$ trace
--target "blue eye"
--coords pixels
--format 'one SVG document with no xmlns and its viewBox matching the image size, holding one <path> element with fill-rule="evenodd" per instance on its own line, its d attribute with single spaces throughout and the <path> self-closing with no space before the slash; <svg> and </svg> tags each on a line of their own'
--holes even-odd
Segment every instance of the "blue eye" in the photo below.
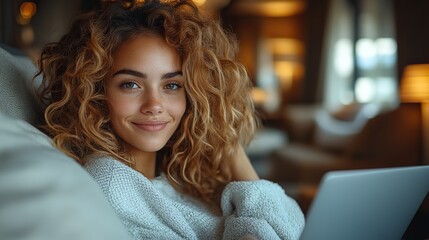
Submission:
<svg viewBox="0 0 429 240">
<path fill-rule="evenodd" d="M 132 82 L 125 82 L 121 84 L 120 87 L 126 89 L 136 89 L 140 87 L 136 84 L 137 83 Z"/>
<path fill-rule="evenodd" d="M 183 87 L 181 84 L 177 83 L 168 83 L 165 87 L 166 89 L 171 90 L 177 90 Z"/>
</svg>

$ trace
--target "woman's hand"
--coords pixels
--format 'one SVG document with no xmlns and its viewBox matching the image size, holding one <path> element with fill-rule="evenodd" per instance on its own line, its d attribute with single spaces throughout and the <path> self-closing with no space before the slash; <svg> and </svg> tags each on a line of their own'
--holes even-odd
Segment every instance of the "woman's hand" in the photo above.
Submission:
<svg viewBox="0 0 429 240">
<path fill-rule="evenodd" d="M 231 163 L 232 177 L 233 181 L 244 181 L 259 180 L 259 177 L 253 167 L 242 146 L 240 145 L 239 145 L 232 159 Z"/>
</svg>

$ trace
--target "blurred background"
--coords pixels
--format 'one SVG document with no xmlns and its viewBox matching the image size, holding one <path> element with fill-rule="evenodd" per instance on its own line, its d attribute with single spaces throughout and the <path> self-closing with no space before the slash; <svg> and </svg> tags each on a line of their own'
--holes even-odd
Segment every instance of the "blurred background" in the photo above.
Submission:
<svg viewBox="0 0 429 240">
<path fill-rule="evenodd" d="M 262 125 L 247 150 L 248 154 L 261 177 L 277 182 L 282 185 L 289 194 L 297 200 L 305 213 L 316 193 L 322 176 L 328 171 L 347 169 L 378 168 L 429 164 L 429 1 L 425 0 L 207 0 L 197 0 L 197 4 L 208 14 L 220 19 L 226 29 L 235 33 L 240 44 L 239 59 L 246 67 L 254 86 L 252 94 L 258 112 L 262 120 Z M 0 44 L 25 52 L 36 62 L 43 45 L 57 40 L 66 32 L 75 16 L 86 11 L 99 8 L 111 1 L 95 0 L 1 0 L 0 5 Z M 404 236 L 407 240 L 429 238 L 429 205 L 427 196 Z"/>
</svg>

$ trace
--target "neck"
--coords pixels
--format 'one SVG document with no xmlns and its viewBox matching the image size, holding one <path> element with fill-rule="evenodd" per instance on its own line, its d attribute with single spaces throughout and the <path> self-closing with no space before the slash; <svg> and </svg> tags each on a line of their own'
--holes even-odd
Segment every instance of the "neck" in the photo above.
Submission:
<svg viewBox="0 0 429 240">
<path fill-rule="evenodd" d="M 139 152 L 141 153 L 133 153 L 134 163 L 135 161 L 134 169 L 139 172 L 143 174 L 146 178 L 151 179 L 155 177 L 156 159 L 156 152 L 152 153 L 143 153 Z"/>
</svg>

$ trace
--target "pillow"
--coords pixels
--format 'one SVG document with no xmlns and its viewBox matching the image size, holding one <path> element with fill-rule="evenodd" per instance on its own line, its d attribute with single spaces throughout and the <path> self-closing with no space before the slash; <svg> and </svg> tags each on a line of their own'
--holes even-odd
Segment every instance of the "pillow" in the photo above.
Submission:
<svg viewBox="0 0 429 240">
<path fill-rule="evenodd" d="M 1 111 L 17 119 L 22 119 L 34 125 L 40 122 L 42 115 L 35 93 L 32 78 L 36 74 L 37 70 L 35 66 L 29 58 L 24 55 L 13 55 L 4 49 L 11 49 L 3 45 L 0 45 L 0 111 Z"/>
<path fill-rule="evenodd" d="M 330 115 L 335 119 L 342 121 L 347 122 L 347 121 L 352 122 L 357 116 L 362 107 L 362 105 L 358 103 L 353 103 L 349 104 L 343 105 L 334 111 L 330 112 Z"/>
<path fill-rule="evenodd" d="M 0 239 L 86 239 L 90 240 L 97 239 L 129 239 L 128 234 L 96 183 L 84 169 L 73 160 L 52 146 L 49 138 L 27 122 L 10 117 L 0 111 Z"/>
<path fill-rule="evenodd" d="M 345 107 L 345 109 L 342 117 L 333 114 L 324 109 L 318 110 L 315 117 L 315 126 L 314 143 L 327 150 L 340 151 L 344 151 L 351 146 L 351 144 L 361 132 L 371 118 L 375 117 L 379 112 L 379 106 L 375 104 L 366 104 L 362 105 L 349 105 L 357 107 Z M 350 115 L 347 118 L 346 115 Z"/>
</svg>

